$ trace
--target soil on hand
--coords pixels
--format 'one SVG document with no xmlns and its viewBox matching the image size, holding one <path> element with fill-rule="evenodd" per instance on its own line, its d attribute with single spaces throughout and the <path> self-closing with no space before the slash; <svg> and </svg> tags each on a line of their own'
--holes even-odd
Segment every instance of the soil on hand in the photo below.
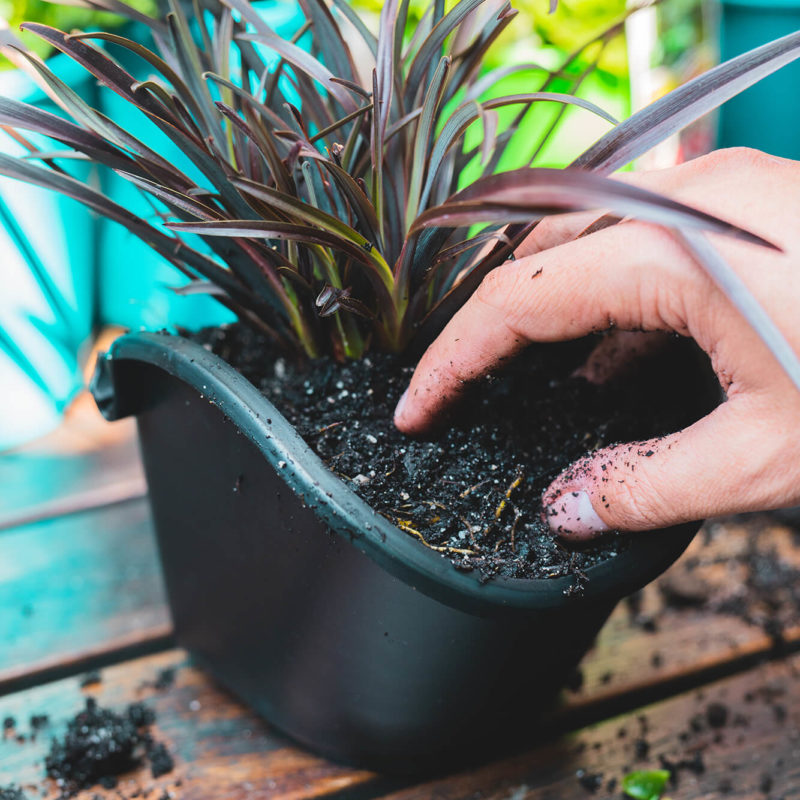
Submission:
<svg viewBox="0 0 800 800">
<path fill-rule="evenodd" d="M 274 403 L 328 467 L 376 510 L 406 532 L 451 559 L 457 569 L 476 570 L 484 580 L 498 575 L 519 578 L 575 576 L 579 588 L 586 568 L 614 556 L 627 546 L 627 536 L 614 531 L 587 547 L 575 548 L 557 540 L 541 517 L 541 494 L 564 468 L 588 452 L 617 442 L 640 440 L 678 430 L 702 415 L 696 383 L 687 373 L 686 343 L 676 341 L 656 358 L 608 384 L 597 386 L 573 374 L 596 342 L 595 338 L 557 345 L 533 346 L 499 372 L 475 384 L 435 437 L 414 440 L 402 434 L 391 424 L 395 406 L 414 370 L 393 356 L 374 352 L 359 361 L 340 364 L 326 358 L 301 366 L 273 353 L 268 343 L 241 325 L 204 330 L 192 337 L 233 365 Z"/>
</svg>

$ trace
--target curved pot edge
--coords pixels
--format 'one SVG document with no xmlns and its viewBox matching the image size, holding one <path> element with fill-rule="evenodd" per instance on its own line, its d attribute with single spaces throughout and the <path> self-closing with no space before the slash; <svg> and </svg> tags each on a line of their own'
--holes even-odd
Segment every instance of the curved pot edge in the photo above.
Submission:
<svg viewBox="0 0 800 800">
<path fill-rule="evenodd" d="M 212 403 L 260 450 L 274 468 L 280 470 L 288 486 L 315 510 L 325 523 L 397 578 L 448 605 L 488 615 L 500 612 L 542 610 L 611 597 L 618 599 L 644 586 L 671 565 L 689 544 L 702 522 L 691 522 L 634 537 L 628 549 L 615 558 L 590 568 L 585 592 L 578 596 L 566 596 L 565 591 L 574 583 L 571 577 L 538 580 L 495 578 L 483 584 L 474 573 L 457 571 L 446 557 L 432 551 L 382 517 L 331 472 L 267 398 L 230 365 L 201 346 L 184 338 L 161 333 L 135 332 L 116 339 L 108 353 L 99 355 L 90 389 L 103 416 L 112 421 L 137 413 L 145 403 L 141 396 L 122 396 L 118 371 L 125 362 L 142 362 L 155 366 L 188 384 Z"/>
</svg>

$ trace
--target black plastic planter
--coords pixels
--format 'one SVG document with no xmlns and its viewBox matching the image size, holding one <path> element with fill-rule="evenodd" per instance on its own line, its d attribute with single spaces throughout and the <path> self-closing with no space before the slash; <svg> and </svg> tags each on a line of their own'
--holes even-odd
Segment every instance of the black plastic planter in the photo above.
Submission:
<svg viewBox="0 0 800 800">
<path fill-rule="evenodd" d="M 591 568 L 584 596 L 566 597 L 571 578 L 540 580 L 496 579 L 482 585 L 474 574 L 462 572 L 378 515 L 328 470 L 266 398 L 230 366 L 197 344 L 168 335 L 139 333 L 123 336 L 99 362 L 91 390 L 108 420 L 136 414 L 165 577 L 178 640 L 223 683 L 284 732 L 310 748 L 337 759 L 392 771 L 410 772 L 483 756 L 531 735 L 537 714 L 551 703 L 620 598 L 654 579 L 684 550 L 699 526 L 693 523 L 635 537 L 629 549 L 615 559 Z"/>
</svg>

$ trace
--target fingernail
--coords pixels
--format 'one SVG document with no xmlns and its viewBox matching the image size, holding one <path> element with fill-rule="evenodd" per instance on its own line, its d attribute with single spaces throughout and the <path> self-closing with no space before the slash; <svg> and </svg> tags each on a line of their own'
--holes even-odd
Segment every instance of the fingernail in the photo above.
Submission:
<svg viewBox="0 0 800 800">
<path fill-rule="evenodd" d="M 570 491 L 560 495 L 547 506 L 545 512 L 551 530 L 555 533 L 576 538 L 590 538 L 595 535 L 610 529 L 598 515 L 592 506 L 588 493 L 584 491 Z"/>
<path fill-rule="evenodd" d="M 407 388 L 403 393 L 399 400 L 394 413 L 393 418 L 396 424 L 402 417 L 407 400 L 408 392 Z"/>
</svg>

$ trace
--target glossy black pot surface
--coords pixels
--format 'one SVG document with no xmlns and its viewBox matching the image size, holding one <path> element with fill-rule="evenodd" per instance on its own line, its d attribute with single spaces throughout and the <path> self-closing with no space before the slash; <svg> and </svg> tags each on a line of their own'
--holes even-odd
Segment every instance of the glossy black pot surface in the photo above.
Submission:
<svg viewBox="0 0 800 800">
<path fill-rule="evenodd" d="M 577 598 L 565 595 L 572 578 L 542 580 L 496 579 L 482 585 L 475 574 L 462 572 L 378 515 L 325 467 L 272 404 L 233 368 L 195 343 L 166 334 L 135 333 L 121 337 L 99 361 L 91 390 L 108 420 L 135 414 L 177 639 L 225 685 L 272 723 L 306 746 L 335 759 L 395 772 L 416 772 L 486 756 L 530 736 L 538 713 L 549 707 L 620 598 L 642 587 L 670 565 L 686 547 L 700 525 L 692 523 L 635 537 L 626 552 L 589 570 L 586 592 Z"/>
</svg>

